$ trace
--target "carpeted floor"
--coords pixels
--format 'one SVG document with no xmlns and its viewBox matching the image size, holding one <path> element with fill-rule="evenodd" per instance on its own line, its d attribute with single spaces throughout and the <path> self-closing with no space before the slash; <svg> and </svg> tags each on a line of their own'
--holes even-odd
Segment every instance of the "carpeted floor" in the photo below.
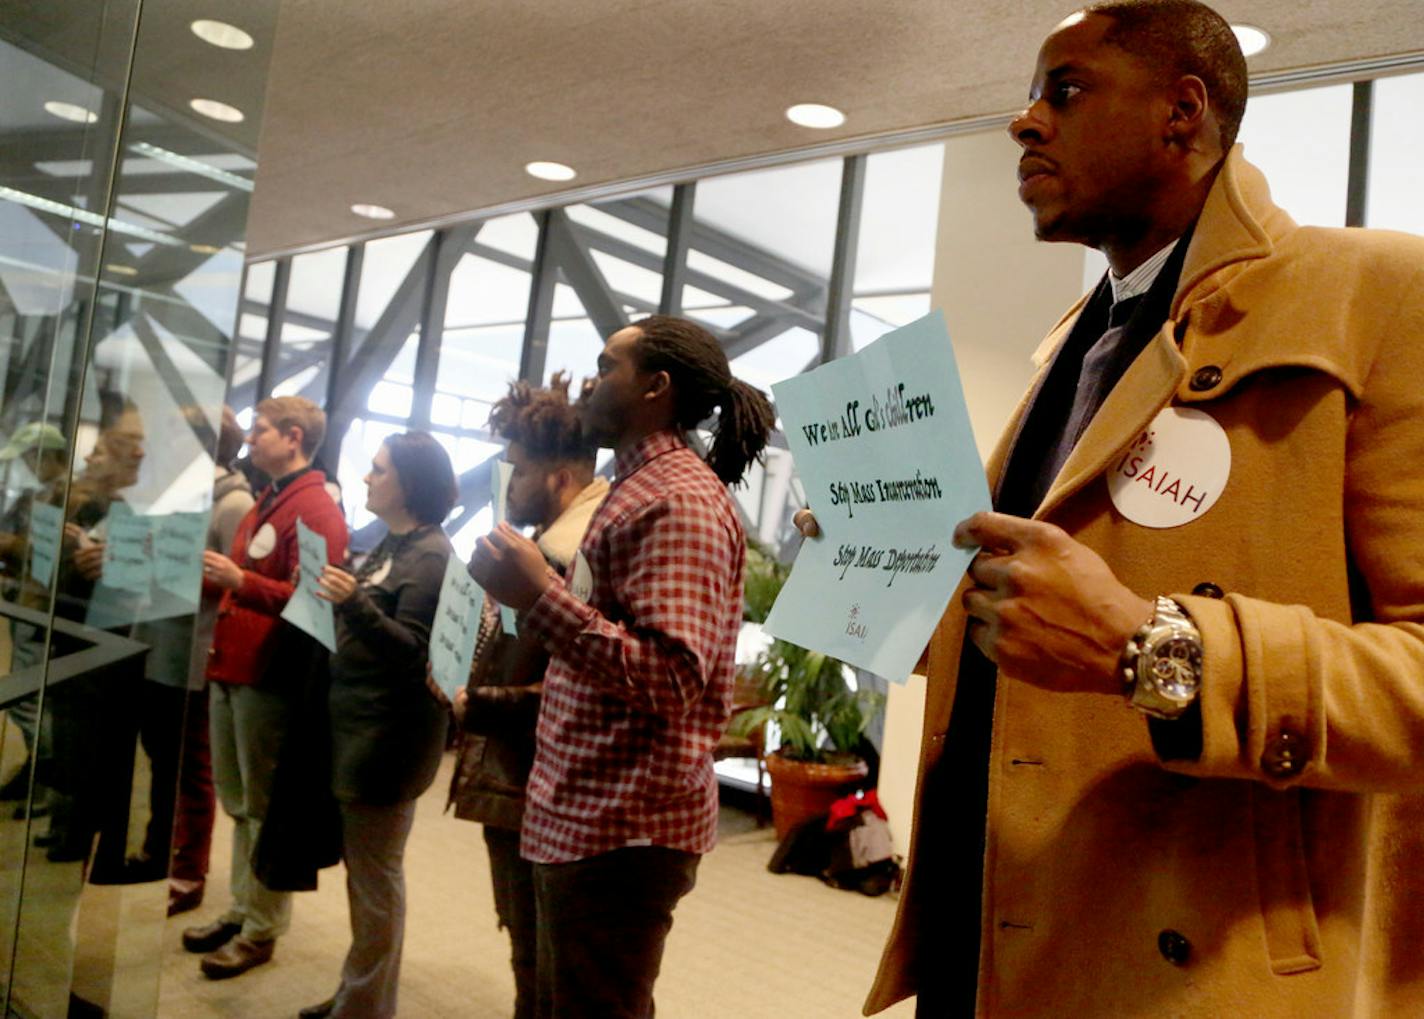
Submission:
<svg viewBox="0 0 1424 1019">
<path fill-rule="evenodd" d="M 813 878 L 771 875 L 764 867 L 776 844 L 770 828 L 758 830 L 745 812 L 724 809 L 720 846 L 701 863 L 697 887 L 677 908 L 657 992 L 659 1019 L 836 1019 L 858 1015 L 895 908 L 889 896 L 874 899 L 828 888 Z M 421 803 L 406 855 L 409 908 L 401 987 L 401 1015 L 413 1019 L 499 1019 L 512 1013 L 512 992 L 506 934 L 496 928 L 484 844 L 477 826 L 442 814 L 450 761 Z M 298 1008 L 324 999 L 334 990 L 349 937 L 343 873 L 339 868 L 324 872 L 320 891 L 297 896 L 291 932 L 279 941 L 274 961 L 232 981 L 212 982 L 199 975 L 196 956 L 184 954 L 179 939 L 183 927 L 213 920 L 225 907 L 230 824 L 220 817 L 207 901 L 201 909 L 170 921 L 164 933 L 158 1015 L 167 1019 L 263 1019 L 295 1015 Z M 906 1019 L 914 1009 L 904 1002 L 884 1016 Z"/>
</svg>

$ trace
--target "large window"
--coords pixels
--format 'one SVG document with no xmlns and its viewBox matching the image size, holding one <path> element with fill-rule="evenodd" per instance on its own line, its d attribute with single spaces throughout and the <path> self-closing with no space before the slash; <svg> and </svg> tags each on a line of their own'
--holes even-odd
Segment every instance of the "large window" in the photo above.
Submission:
<svg viewBox="0 0 1424 1019">
<path fill-rule="evenodd" d="M 1424 137 L 1418 129 L 1421 111 L 1424 107 L 1424 73 L 1378 80 L 1374 84 L 1374 96 L 1366 220 L 1367 226 L 1402 230 L 1424 235 L 1424 203 L 1420 197 L 1419 179 L 1424 172 Z"/>
<path fill-rule="evenodd" d="M 1351 121 L 1352 86 L 1344 84 L 1251 97 L 1238 137 L 1244 146 L 1246 158 L 1264 172 L 1270 184 L 1273 201 L 1288 212 L 1298 223 L 1323 226 L 1343 226 L 1345 222 Z"/>
<path fill-rule="evenodd" d="M 818 362 L 833 255 L 843 161 L 825 161 L 714 178 L 697 184 L 687 278 L 682 297 L 684 313 L 712 327 L 724 342 L 735 374 L 764 389 Z"/>
<path fill-rule="evenodd" d="M 868 157 L 856 262 L 851 320 L 851 344 L 856 351 L 886 332 L 922 317 L 929 312 L 944 153 L 943 143 L 877 154 Z"/>
</svg>

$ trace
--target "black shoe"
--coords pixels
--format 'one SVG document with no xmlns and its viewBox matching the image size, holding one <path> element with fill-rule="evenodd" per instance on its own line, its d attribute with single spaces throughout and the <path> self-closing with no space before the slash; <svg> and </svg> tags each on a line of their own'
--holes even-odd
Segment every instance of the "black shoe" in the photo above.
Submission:
<svg viewBox="0 0 1424 1019">
<path fill-rule="evenodd" d="M 218 921 L 207 925 L 185 929 L 182 936 L 183 947 L 187 952 L 206 954 L 217 950 L 229 942 L 241 932 L 241 924 Z"/>
<path fill-rule="evenodd" d="M 43 843 L 48 846 L 45 855 L 46 860 L 50 862 L 67 863 L 88 860 L 91 846 L 86 842 L 60 835 L 53 840 Z M 37 837 L 34 842 L 37 846 L 42 844 Z"/>
<path fill-rule="evenodd" d="M 121 866 L 95 867 L 89 878 L 89 883 L 97 885 L 125 885 L 152 882 L 165 879 L 167 875 L 163 862 L 139 857 L 127 858 Z"/>
<path fill-rule="evenodd" d="M 16 805 L 11 816 L 13 820 L 24 820 L 28 818 L 37 818 L 46 816 L 50 814 L 50 806 L 46 801 L 42 801 L 29 803 L 21 802 Z"/>
<path fill-rule="evenodd" d="M 324 1019 L 330 1015 L 334 1009 L 336 1000 L 334 996 L 323 1002 L 303 1008 L 298 1012 L 298 1019 Z"/>
<path fill-rule="evenodd" d="M 31 773 L 30 765 L 26 763 L 20 770 L 0 787 L 0 801 L 24 801 L 29 795 L 29 789 Z"/>
</svg>

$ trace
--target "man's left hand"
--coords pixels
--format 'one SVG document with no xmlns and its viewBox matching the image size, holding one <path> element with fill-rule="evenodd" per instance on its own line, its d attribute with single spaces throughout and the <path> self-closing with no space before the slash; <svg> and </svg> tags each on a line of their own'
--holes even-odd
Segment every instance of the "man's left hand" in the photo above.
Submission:
<svg viewBox="0 0 1424 1019">
<path fill-rule="evenodd" d="M 472 576 L 490 596 L 500 603 L 518 611 L 528 610 L 557 578 L 534 542 L 525 537 L 507 523 L 503 523 L 477 543 L 470 566 Z"/>
<path fill-rule="evenodd" d="M 92 543 L 74 550 L 73 561 L 76 570 L 83 579 L 90 581 L 97 581 L 102 575 L 105 547 L 104 543 Z"/>
<path fill-rule="evenodd" d="M 1052 524 L 983 511 L 958 524 L 955 534 L 956 546 L 982 548 L 968 571 L 976 585 L 965 592 L 962 600 L 970 616 L 970 635 L 982 651 L 1013 677 L 1052 691 L 1122 693 L 1122 680 L 1118 672 L 1119 657 L 1129 638 L 1153 614 L 1153 603 L 1123 586 L 1100 556 Z"/>
</svg>

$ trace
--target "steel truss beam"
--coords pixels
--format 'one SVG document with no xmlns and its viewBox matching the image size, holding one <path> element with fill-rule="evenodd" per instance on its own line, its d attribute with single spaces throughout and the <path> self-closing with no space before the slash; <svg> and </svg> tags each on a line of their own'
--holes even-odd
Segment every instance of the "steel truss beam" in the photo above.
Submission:
<svg viewBox="0 0 1424 1019">
<path fill-rule="evenodd" d="M 583 234 L 575 230 L 566 210 L 550 210 L 547 225 L 550 255 L 565 280 L 574 290 L 598 333 L 606 337 L 628 325 L 628 317 L 612 292 L 605 278 L 592 257 Z"/>
</svg>

